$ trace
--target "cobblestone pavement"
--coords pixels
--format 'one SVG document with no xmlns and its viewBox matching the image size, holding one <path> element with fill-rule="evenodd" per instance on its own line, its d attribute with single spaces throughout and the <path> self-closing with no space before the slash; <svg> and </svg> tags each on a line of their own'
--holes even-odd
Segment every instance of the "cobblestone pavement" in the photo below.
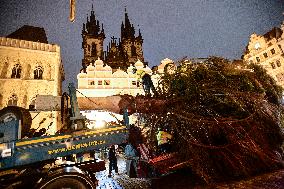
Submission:
<svg viewBox="0 0 284 189">
<path fill-rule="evenodd" d="M 99 186 L 96 188 L 101 189 L 150 189 L 150 181 L 151 180 L 147 179 L 129 178 L 126 174 L 126 166 L 124 157 L 120 154 L 118 157 L 118 169 L 119 171 L 117 175 L 113 170 L 112 174 L 112 178 L 108 178 L 108 160 L 105 160 L 106 164 L 106 169 L 107 170 L 96 173 L 96 176 L 99 181 Z M 104 159 L 106 158 L 104 157 L 100 157 Z"/>
<path fill-rule="evenodd" d="M 98 189 L 151 189 L 149 188 L 158 189 L 192 189 L 190 188 L 199 189 L 284 189 L 284 169 L 264 174 L 243 180 L 239 181 L 234 181 L 226 183 L 218 183 L 210 185 L 203 185 L 198 182 L 198 179 L 188 172 L 182 172 L 165 176 L 155 181 L 148 179 L 129 178 L 126 174 L 126 169 L 125 159 L 121 153 L 118 158 L 118 165 L 119 173 L 117 174 L 113 172 L 111 178 L 108 178 L 108 160 L 106 160 L 106 170 L 96 173 L 96 176 L 99 181 Z M 99 159 L 106 159 L 103 157 Z"/>
</svg>

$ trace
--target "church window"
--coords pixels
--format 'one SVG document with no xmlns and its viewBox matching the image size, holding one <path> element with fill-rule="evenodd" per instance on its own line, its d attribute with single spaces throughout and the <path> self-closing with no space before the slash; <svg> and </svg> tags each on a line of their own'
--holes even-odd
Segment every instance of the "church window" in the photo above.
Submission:
<svg viewBox="0 0 284 189">
<path fill-rule="evenodd" d="M 104 85 L 110 85 L 110 80 L 104 80 Z"/>
<path fill-rule="evenodd" d="M 281 65 L 281 64 L 280 60 L 278 60 L 277 59 L 276 64 L 279 68 Z"/>
<path fill-rule="evenodd" d="M 22 69 L 20 65 L 21 64 L 17 64 L 13 67 L 12 71 L 11 78 L 20 78 L 21 76 L 21 69 Z"/>
<path fill-rule="evenodd" d="M 133 44 L 131 47 L 131 55 L 133 56 L 137 56 L 136 49 L 136 48 Z"/>
<path fill-rule="evenodd" d="M 43 71 L 42 67 L 40 66 L 39 66 L 35 68 L 34 73 L 34 79 L 42 79 Z"/>
<path fill-rule="evenodd" d="M 87 49 L 89 53 L 90 51 L 90 45 L 87 45 Z"/>
<path fill-rule="evenodd" d="M 97 44 L 93 43 L 92 44 L 91 56 L 96 56 L 97 54 L 96 45 Z"/>
<path fill-rule="evenodd" d="M 274 62 L 270 63 L 272 68 L 273 69 L 277 68 L 276 67 L 274 63 L 272 63 Z"/>
<path fill-rule="evenodd" d="M 102 85 L 102 80 L 99 80 L 98 83 L 98 85 Z"/>
<path fill-rule="evenodd" d="M 258 57 L 256 57 L 256 61 L 259 62 L 260 62 L 260 58 Z"/>
<path fill-rule="evenodd" d="M 275 48 L 271 49 L 271 53 L 274 54 L 275 54 L 275 49 L 273 49 Z"/>
<path fill-rule="evenodd" d="M 267 53 L 263 53 L 263 55 L 266 59 L 268 57 Z"/>
<path fill-rule="evenodd" d="M 8 106 L 17 106 L 17 103 L 18 99 L 16 95 L 14 93 L 8 100 Z"/>
</svg>

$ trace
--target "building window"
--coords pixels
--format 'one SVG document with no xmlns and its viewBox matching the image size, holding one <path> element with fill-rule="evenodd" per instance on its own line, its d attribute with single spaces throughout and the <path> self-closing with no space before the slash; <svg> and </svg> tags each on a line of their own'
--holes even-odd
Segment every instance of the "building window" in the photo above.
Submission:
<svg viewBox="0 0 284 189">
<path fill-rule="evenodd" d="M 18 99 L 16 95 L 14 94 L 9 98 L 8 102 L 8 106 L 17 106 L 17 103 Z"/>
<path fill-rule="evenodd" d="M 95 81 L 91 80 L 93 81 L 89 81 L 89 85 L 95 85 Z"/>
<path fill-rule="evenodd" d="M 110 85 L 110 80 L 104 80 L 104 85 Z"/>
<path fill-rule="evenodd" d="M 98 85 L 102 85 L 103 81 L 102 83 L 102 80 L 99 80 L 98 83 Z"/>
<path fill-rule="evenodd" d="M 96 56 L 97 54 L 96 45 L 97 44 L 93 43 L 92 44 L 91 56 Z"/>
<path fill-rule="evenodd" d="M 274 54 L 275 54 L 275 49 L 273 49 L 275 48 L 271 49 L 271 53 Z"/>
<path fill-rule="evenodd" d="M 273 69 L 277 68 L 276 67 L 274 63 L 272 63 L 274 62 L 270 63 L 272 68 Z"/>
<path fill-rule="evenodd" d="M 20 64 L 16 64 L 13 68 L 12 71 L 11 78 L 20 78 L 21 76 L 21 68 Z"/>
<path fill-rule="evenodd" d="M 42 79 L 43 71 L 42 67 L 40 66 L 39 66 L 35 68 L 34 73 L 34 79 Z"/>
<path fill-rule="evenodd" d="M 136 86 L 137 84 L 137 82 L 136 81 L 132 81 L 132 85 Z"/>
<path fill-rule="evenodd" d="M 267 53 L 263 53 L 263 55 L 266 59 L 268 57 Z"/>
<path fill-rule="evenodd" d="M 280 60 L 278 60 L 277 59 L 276 64 L 279 68 L 281 65 L 281 64 Z"/>
<path fill-rule="evenodd" d="M 136 49 L 136 48 L 133 44 L 131 47 L 131 55 L 133 56 L 137 56 Z"/>
<path fill-rule="evenodd" d="M 259 62 L 260 62 L 260 58 L 258 57 L 256 57 L 256 61 Z"/>
<path fill-rule="evenodd" d="M 284 81 L 284 74 L 282 73 L 280 73 L 276 75 L 278 81 L 280 82 Z"/>
</svg>

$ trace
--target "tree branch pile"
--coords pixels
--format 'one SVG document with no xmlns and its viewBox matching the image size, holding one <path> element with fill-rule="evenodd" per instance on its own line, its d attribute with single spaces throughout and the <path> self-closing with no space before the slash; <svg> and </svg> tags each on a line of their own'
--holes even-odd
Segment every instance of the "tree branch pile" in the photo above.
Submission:
<svg viewBox="0 0 284 189">
<path fill-rule="evenodd" d="M 146 111 L 141 101 L 139 108 L 142 112 L 146 112 L 145 116 L 147 121 L 148 130 L 147 135 L 149 147 L 154 151 L 156 147 L 156 139 L 155 135 L 158 127 L 171 129 L 175 139 L 172 147 L 186 160 L 191 159 L 194 163 L 191 165 L 194 172 L 208 183 L 223 180 L 246 177 L 280 168 L 283 168 L 282 153 L 283 135 L 282 130 L 283 110 L 280 100 L 282 96 L 282 88 L 276 85 L 275 81 L 260 67 L 255 65 L 235 64 L 225 59 L 216 57 L 209 57 L 205 62 L 186 64 L 182 61 L 174 74 L 164 74 L 158 90 L 159 96 L 155 98 L 161 103 L 159 105 L 151 104 L 149 99 L 146 105 L 151 107 L 151 111 Z"/>
</svg>

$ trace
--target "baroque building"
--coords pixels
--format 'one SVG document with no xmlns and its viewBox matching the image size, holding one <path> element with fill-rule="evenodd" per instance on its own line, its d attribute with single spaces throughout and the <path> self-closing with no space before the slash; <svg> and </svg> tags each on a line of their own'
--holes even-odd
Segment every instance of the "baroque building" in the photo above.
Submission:
<svg viewBox="0 0 284 189">
<path fill-rule="evenodd" d="M 87 22 L 83 23 L 82 36 L 83 40 L 82 45 L 84 56 L 82 62 L 82 66 L 84 71 L 86 71 L 87 66 L 95 62 L 99 58 L 107 64 L 115 71 L 119 69 L 126 71 L 129 66 L 139 60 L 144 62 L 143 49 L 142 50 L 143 38 L 139 29 L 138 36 L 135 36 L 135 29 L 133 25 L 130 21 L 127 13 L 125 8 L 125 19 L 121 26 L 121 37 L 118 39 L 114 37 L 111 38 L 111 42 L 108 44 L 106 52 L 104 49 L 104 42 L 105 36 L 103 24 L 101 26 L 99 22 L 96 18 L 94 10 L 92 5 L 90 17 L 87 17 Z"/>
<path fill-rule="evenodd" d="M 6 37 L 0 37 L 0 109 L 1 109 L 7 106 L 17 106 L 29 109 L 33 119 L 32 128 L 48 128 L 48 133 L 52 134 L 56 132 L 61 126 L 60 112 L 56 111 L 49 111 L 41 112 L 35 111 L 35 100 L 37 95 L 41 95 L 60 96 L 62 92 L 62 82 L 64 79 L 64 72 L 61 60 L 60 47 L 55 44 L 48 44 L 46 35 L 44 30 L 45 29 L 26 25 Z"/>
<path fill-rule="evenodd" d="M 254 33 L 250 36 L 250 39 L 245 52 L 242 58 L 249 63 L 254 63 L 262 66 L 266 69 L 268 74 L 274 78 L 278 85 L 284 87 L 284 22 L 280 28 L 276 27 L 272 29 L 263 35 L 259 35 Z"/>
</svg>

